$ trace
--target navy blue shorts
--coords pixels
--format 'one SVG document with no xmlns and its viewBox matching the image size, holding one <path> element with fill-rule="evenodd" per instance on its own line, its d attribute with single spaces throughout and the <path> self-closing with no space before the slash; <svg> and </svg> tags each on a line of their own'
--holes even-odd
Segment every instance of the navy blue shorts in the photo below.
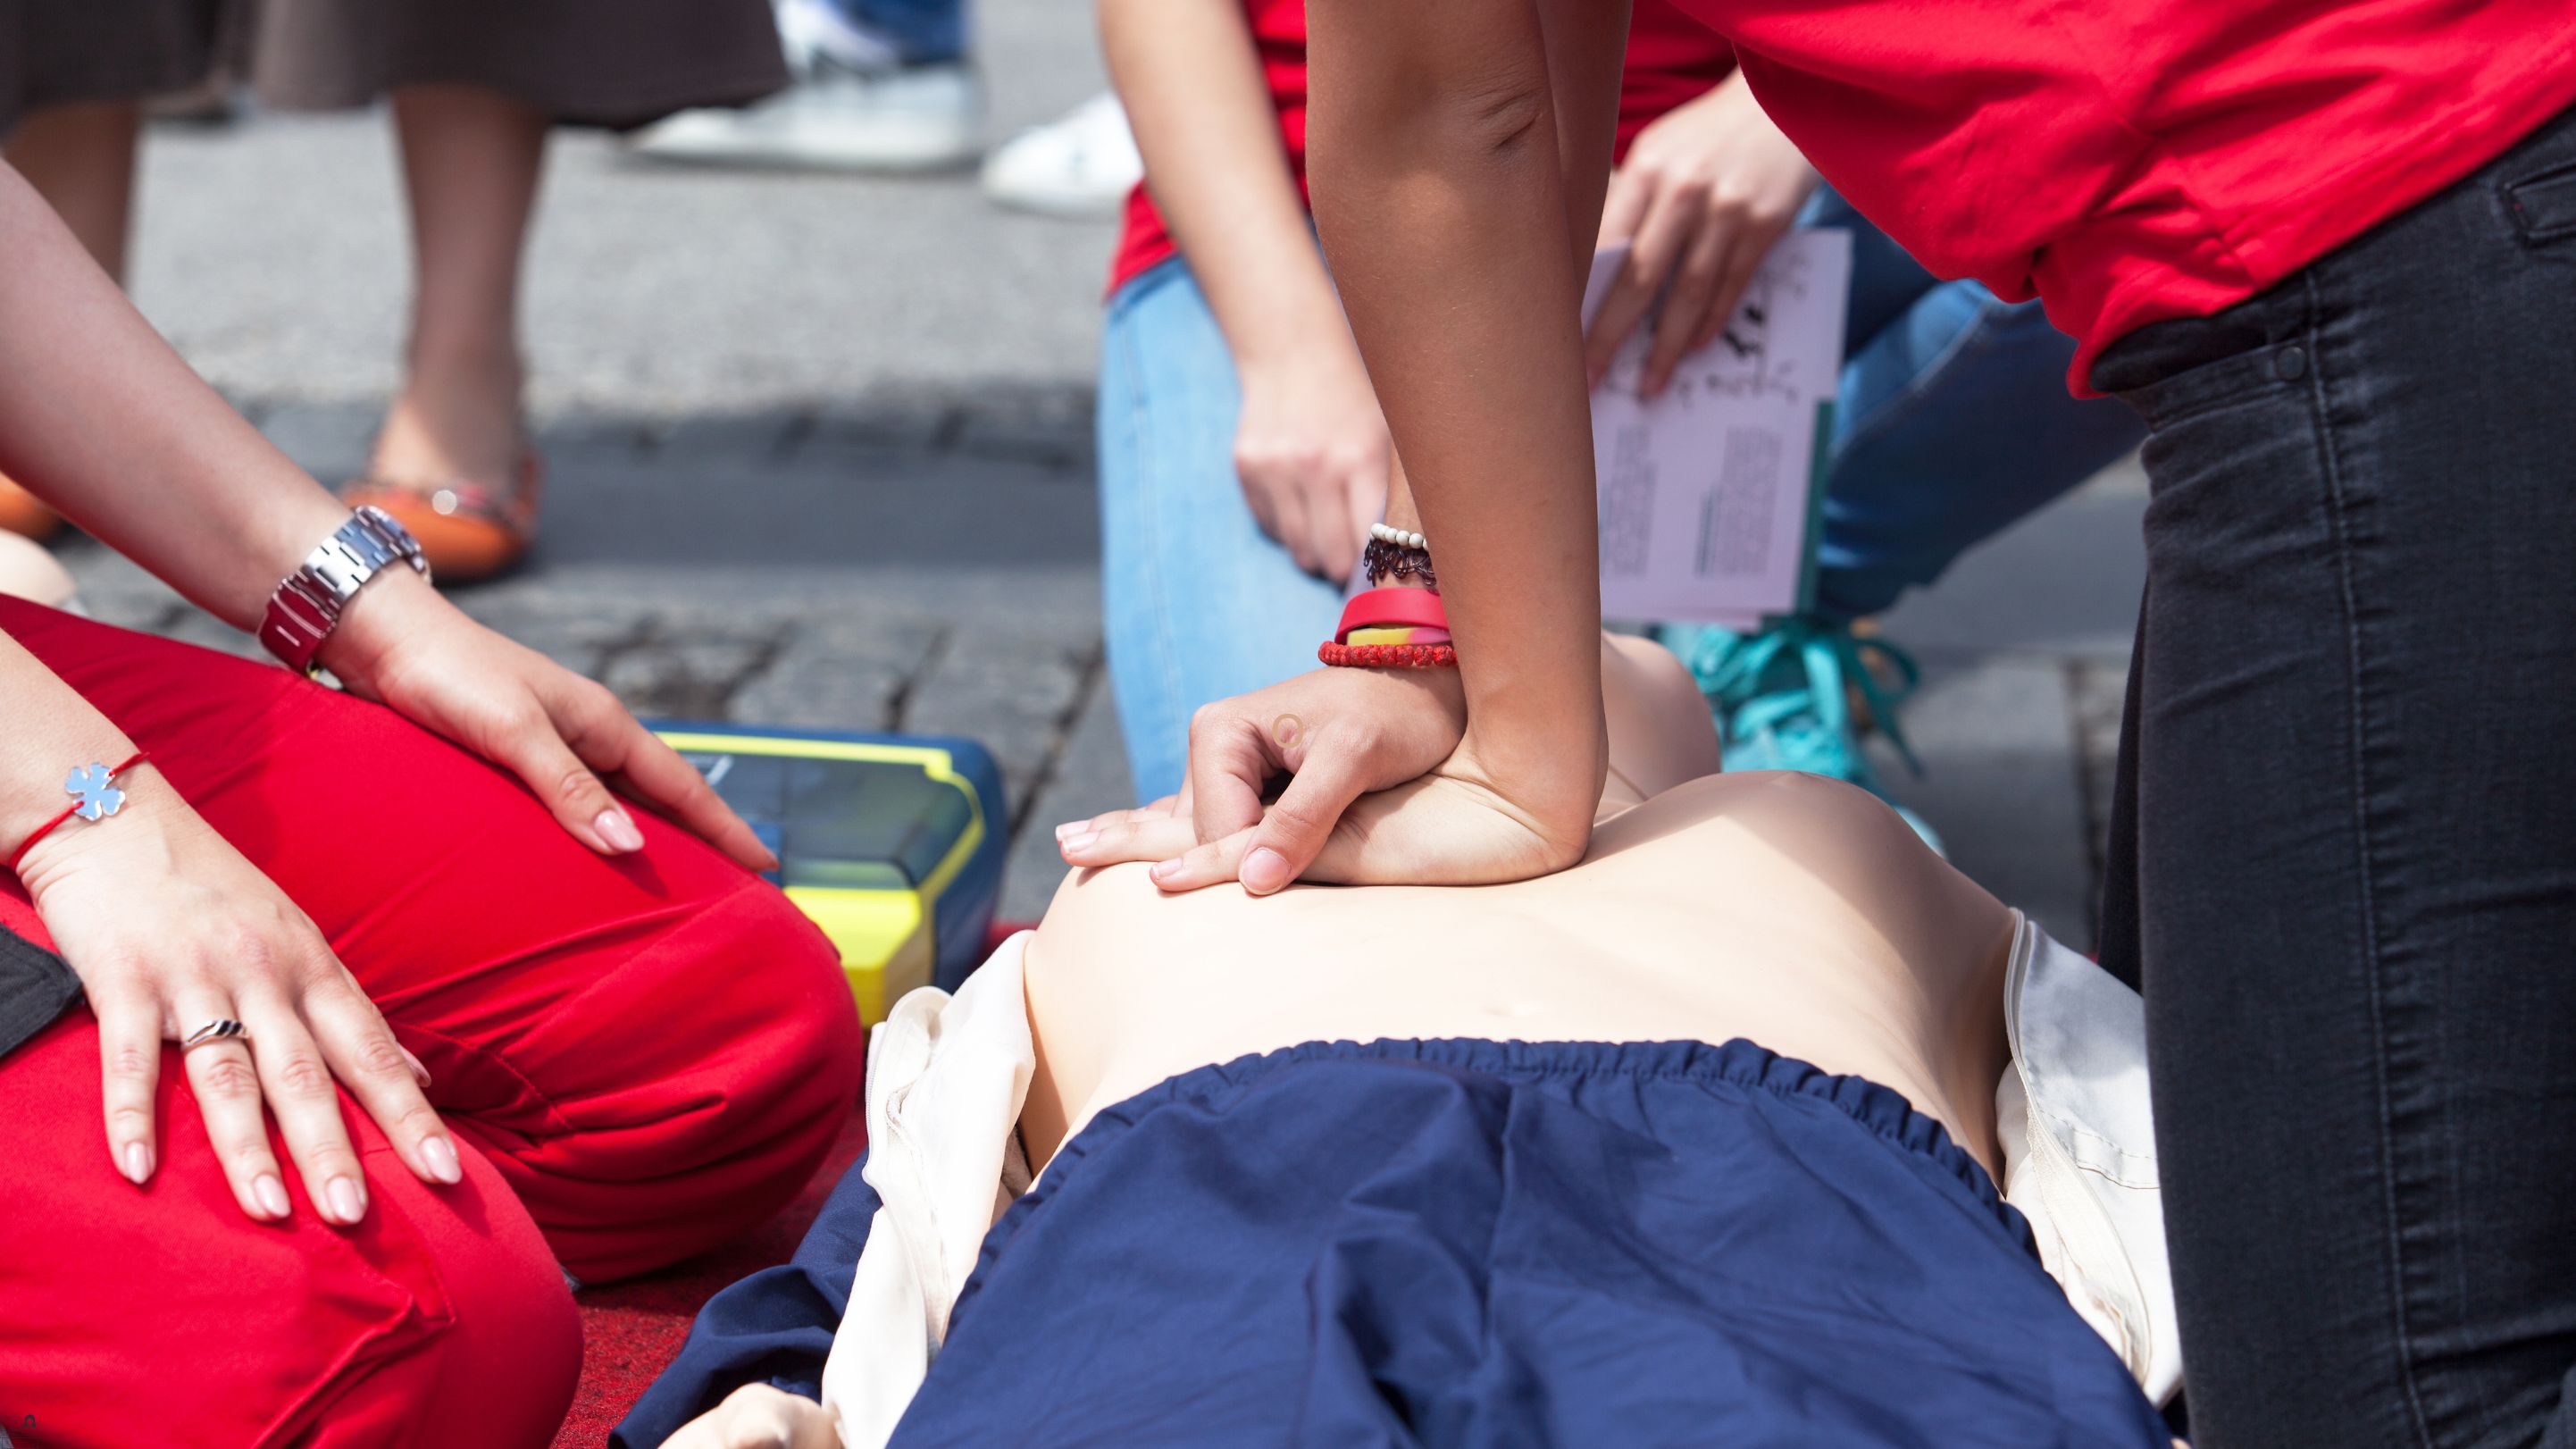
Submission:
<svg viewBox="0 0 2576 1449">
<path fill-rule="evenodd" d="M 897 1446 L 1213 1445 L 1918 1445 L 2166 1449 L 2171 1437 L 2112 1351 L 2079 1320 L 2039 1264 L 2025 1224 L 1974 1160 L 1893 1091 L 1777 1056 L 1750 1043 L 1614 1045 L 1443 1041 L 1313 1044 L 1184 1074 L 1099 1114 L 992 1230 L 923 1389 L 893 1438 Z M 748 1376 L 811 1390 L 794 1370 L 711 1379 L 684 1355 L 664 1413 L 703 1405 Z M 689 1351 L 714 1364 L 728 1341 L 703 1321 Z M 845 1226 L 836 1273 L 843 1293 L 856 1252 Z"/>
</svg>

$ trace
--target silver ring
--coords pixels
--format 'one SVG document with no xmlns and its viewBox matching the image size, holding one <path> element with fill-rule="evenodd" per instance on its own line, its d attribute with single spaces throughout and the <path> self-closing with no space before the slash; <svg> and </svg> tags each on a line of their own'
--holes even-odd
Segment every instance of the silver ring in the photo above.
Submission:
<svg viewBox="0 0 2576 1449">
<path fill-rule="evenodd" d="M 181 1041 L 179 1048 L 183 1053 L 205 1043 L 222 1040 L 246 1038 L 248 1029 L 239 1021 L 227 1018 L 218 1018 L 197 1029 Z"/>
</svg>

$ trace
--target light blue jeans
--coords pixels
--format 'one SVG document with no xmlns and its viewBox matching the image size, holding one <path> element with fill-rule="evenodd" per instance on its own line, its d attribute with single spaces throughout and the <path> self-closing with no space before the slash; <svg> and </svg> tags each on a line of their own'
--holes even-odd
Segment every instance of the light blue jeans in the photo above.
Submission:
<svg viewBox="0 0 2576 1449">
<path fill-rule="evenodd" d="M 1256 524 L 1231 462 L 1241 398 L 1231 354 L 1186 263 L 1175 258 L 1129 281 L 1110 299 L 1097 400 L 1107 658 L 1136 789 L 1145 800 L 1177 790 L 1185 774 L 1187 722 L 1199 705 L 1272 684 L 1308 668 L 1337 623 L 1345 589 L 1307 574 Z M 2137 445 L 2143 430 L 2132 411 L 2110 399 L 2073 400 L 2064 385 L 2075 344 L 2050 326 L 2036 304 L 2005 305 L 1977 282 L 1939 282 L 1829 190 L 1816 196 L 1800 224 L 1849 227 L 1856 239 L 1846 353 L 1819 549 L 1817 612 L 1841 620 L 1885 610 L 1908 588 L 1932 582 L 1965 550 L 2072 488 Z"/>
</svg>

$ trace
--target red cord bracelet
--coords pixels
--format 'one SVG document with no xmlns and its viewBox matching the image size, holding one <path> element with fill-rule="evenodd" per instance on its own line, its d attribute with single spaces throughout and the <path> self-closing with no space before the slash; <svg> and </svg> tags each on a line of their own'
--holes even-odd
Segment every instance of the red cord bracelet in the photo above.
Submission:
<svg viewBox="0 0 2576 1449">
<path fill-rule="evenodd" d="M 1457 653 L 1453 644 L 1353 645 L 1328 642 L 1319 646 L 1318 657 L 1323 664 L 1334 667 L 1417 668 L 1456 667 Z"/>
<path fill-rule="evenodd" d="M 147 759 L 147 752 L 139 750 L 114 768 L 102 769 L 94 763 L 76 768 L 66 782 L 66 791 L 77 797 L 74 805 L 66 808 L 33 831 L 8 858 L 5 868 L 13 875 L 25 855 L 35 844 L 76 815 L 94 821 L 114 815 L 123 806 L 124 792 L 112 788 L 114 779 Z"/>
</svg>

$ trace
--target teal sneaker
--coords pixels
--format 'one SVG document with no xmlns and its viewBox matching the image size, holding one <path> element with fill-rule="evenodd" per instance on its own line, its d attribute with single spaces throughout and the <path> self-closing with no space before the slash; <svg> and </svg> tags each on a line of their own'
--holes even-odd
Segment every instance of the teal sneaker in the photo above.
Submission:
<svg viewBox="0 0 2576 1449">
<path fill-rule="evenodd" d="M 1897 723 L 1898 709 L 1916 685 L 1919 668 L 1906 652 L 1880 639 L 1855 637 L 1848 624 L 1798 614 L 1775 619 L 1759 632 L 1743 633 L 1715 626 L 1666 626 L 1660 637 L 1691 669 L 1716 718 L 1724 747 L 1724 765 L 1729 771 L 1780 769 L 1819 774 L 1854 784 L 1886 800 L 1936 852 L 1942 849 L 1938 836 L 1921 818 L 1889 796 L 1865 757 L 1851 703 L 1854 693 L 1863 701 L 1876 728 L 1917 776 L 1923 769 Z"/>
</svg>

